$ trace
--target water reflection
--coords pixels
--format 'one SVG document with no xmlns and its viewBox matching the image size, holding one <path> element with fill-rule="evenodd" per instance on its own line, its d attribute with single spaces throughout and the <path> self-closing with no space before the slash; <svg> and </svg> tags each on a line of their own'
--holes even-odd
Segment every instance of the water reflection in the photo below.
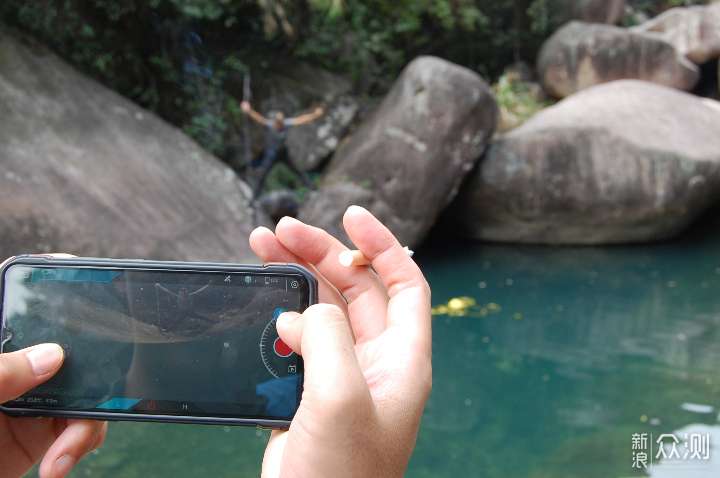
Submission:
<svg viewBox="0 0 720 478">
<path fill-rule="evenodd" d="M 715 245 L 694 243 L 617 248 L 559 248 L 470 245 L 418 259 L 430 281 L 434 303 L 433 344 L 434 387 L 426 409 L 417 448 L 407 476 L 445 476 L 476 475 L 505 477 L 648 476 L 632 468 L 632 433 L 672 433 L 697 421 L 698 415 L 681 407 L 684 402 L 720 406 L 720 305 L 716 299 L 720 281 L 720 258 Z M 657 476 L 697 476 L 677 467 L 673 473 L 667 466 L 656 468 Z M 709 425 L 717 421 L 715 415 L 705 415 L 700 421 Z"/>
</svg>

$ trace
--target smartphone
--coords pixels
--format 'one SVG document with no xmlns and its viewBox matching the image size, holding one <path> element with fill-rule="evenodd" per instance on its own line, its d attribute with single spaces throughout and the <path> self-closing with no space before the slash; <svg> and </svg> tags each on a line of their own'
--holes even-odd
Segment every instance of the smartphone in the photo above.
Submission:
<svg viewBox="0 0 720 478">
<path fill-rule="evenodd" d="M 19 256 L 6 261 L 0 269 L 2 327 L 0 353 L 7 353 L 42 343 L 53 342 L 62 345 L 66 358 L 56 375 L 21 396 L 0 405 L 0 411 L 12 416 L 46 416 L 122 420 L 247 425 L 273 429 L 287 429 L 298 407 L 303 387 L 303 360 L 278 337 L 275 320 L 283 311 L 302 311 L 317 301 L 317 281 L 307 269 L 295 264 L 250 265 L 85 258 L 58 258 L 40 254 Z"/>
</svg>

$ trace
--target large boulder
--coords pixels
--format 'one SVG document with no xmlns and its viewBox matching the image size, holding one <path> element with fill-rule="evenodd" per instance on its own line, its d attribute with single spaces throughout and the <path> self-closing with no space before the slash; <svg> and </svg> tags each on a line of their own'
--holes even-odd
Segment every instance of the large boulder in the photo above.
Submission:
<svg viewBox="0 0 720 478">
<path fill-rule="evenodd" d="M 696 64 L 701 65 L 720 56 L 720 3 L 715 3 L 705 6 L 700 5 L 696 6 L 673 8 L 654 18 L 631 29 L 636 32 L 651 32 L 659 34 L 673 45 L 680 54 L 684 55 Z"/>
<path fill-rule="evenodd" d="M 253 226 L 253 215 L 248 208 L 250 189 L 227 167 L 179 130 L 99 84 L 81 75 L 53 54 L 36 55 L 0 28 L 0 214 L 0 258 L 23 253 L 56 251 L 88 256 L 235 262 L 257 261 L 248 246 L 248 236 Z"/>
<path fill-rule="evenodd" d="M 542 85 L 548 94 L 558 98 L 563 98 L 591 86 L 620 79 L 640 79 L 687 91 L 691 90 L 699 80 L 699 67 L 677 52 L 673 46 L 658 35 L 632 31 L 624 28 L 609 25 L 591 24 L 574 21 L 568 23 L 552 35 L 543 46 L 539 54 L 537 68 Z"/>
<path fill-rule="evenodd" d="M 455 195 L 462 181 L 484 150 L 498 120 L 498 109 L 488 85 L 474 72 L 441 59 L 433 57 L 419 57 L 407 66 L 372 118 L 362 125 L 347 144 L 336 153 L 328 167 L 323 189 L 311 195 L 301 207 L 298 217 L 303 221 L 323 226 L 348 243 L 340 219 L 347 205 L 361 199 L 371 212 L 387 225 L 403 244 L 411 246 L 421 241 L 439 213 Z"/>
<path fill-rule="evenodd" d="M 454 226 L 473 238 L 490 241 L 555 244 L 605 244 L 638 242 L 664 239 L 676 235 L 706 208 L 720 198 L 720 103 L 651 83 L 634 80 L 624 80 L 597 86 L 576 94 L 541 112 L 518 128 L 504 135 L 492 144 L 448 211 Z"/>
<path fill-rule="evenodd" d="M 341 221 L 347 208 L 353 205 L 360 206 L 372 211 L 389 226 L 394 226 L 384 221 L 385 217 L 389 217 L 387 211 L 380 211 L 377 205 L 373 208 L 374 194 L 371 189 L 349 182 L 339 182 L 325 187 L 319 192 L 311 193 L 310 199 L 303 203 L 300 214 L 299 219 L 321 228 L 328 232 L 350 247 L 352 243 L 345 231 Z M 408 243 L 401 237 L 402 244 Z M 381 212 L 385 214 L 377 214 Z"/>
<path fill-rule="evenodd" d="M 293 127 L 288 130 L 287 145 L 289 153 L 302 169 L 311 170 L 319 168 L 337 148 L 345 136 L 351 123 L 355 120 L 359 107 L 357 100 L 349 95 L 344 95 L 330 102 L 325 108 L 324 114 L 316 120 L 306 124 Z"/>
</svg>

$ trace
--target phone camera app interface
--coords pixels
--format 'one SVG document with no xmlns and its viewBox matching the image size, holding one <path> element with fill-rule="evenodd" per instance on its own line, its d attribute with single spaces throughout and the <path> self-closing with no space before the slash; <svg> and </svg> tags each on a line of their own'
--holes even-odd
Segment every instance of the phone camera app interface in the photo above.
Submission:
<svg viewBox="0 0 720 478">
<path fill-rule="evenodd" d="M 277 317 L 284 311 L 302 311 L 308 306 L 309 290 L 307 279 L 300 275 L 287 274 L 187 272 L 57 267 L 49 268 L 12 265 L 6 272 L 3 300 L 3 353 L 46 342 L 60 343 L 66 351 L 66 360 L 56 376 L 5 406 L 18 408 L 53 407 L 76 410 L 120 411 L 124 413 L 290 419 L 296 411 L 302 390 L 303 360 L 279 338 L 276 328 Z"/>
</svg>

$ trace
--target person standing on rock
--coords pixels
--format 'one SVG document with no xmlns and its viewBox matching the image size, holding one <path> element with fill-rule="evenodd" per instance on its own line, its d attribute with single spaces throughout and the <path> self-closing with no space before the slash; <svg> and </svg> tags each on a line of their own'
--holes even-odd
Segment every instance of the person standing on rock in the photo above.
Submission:
<svg viewBox="0 0 720 478">
<path fill-rule="evenodd" d="M 271 112 L 267 118 L 253 109 L 247 101 L 243 101 L 240 108 L 255 121 L 266 126 L 266 149 L 262 161 L 262 172 L 254 191 L 254 198 L 258 198 L 266 178 L 273 166 L 279 161 L 285 162 L 309 189 L 316 189 L 309 177 L 295 163 L 290 156 L 285 143 L 287 136 L 287 130 L 289 126 L 301 125 L 312 121 L 323 115 L 323 109 L 318 107 L 313 112 L 293 118 L 286 118 L 282 112 Z"/>
</svg>

